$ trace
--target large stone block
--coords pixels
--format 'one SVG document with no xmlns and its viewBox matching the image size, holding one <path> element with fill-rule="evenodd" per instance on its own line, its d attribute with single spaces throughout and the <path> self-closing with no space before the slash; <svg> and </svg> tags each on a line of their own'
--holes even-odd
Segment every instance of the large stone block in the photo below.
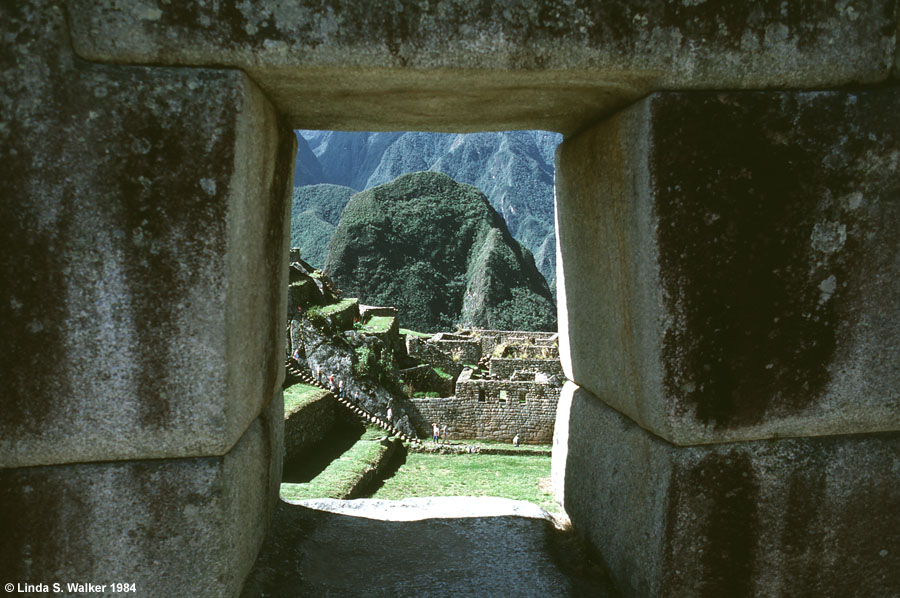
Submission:
<svg viewBox="0 0 900 598">
<path fill-rule="evenodd" d="M 256 558 L 277 502 L 280 477 L 280 441 L 277 421 L 284 409 L 279 394 L 227 455 L 220 457 L 78 464 L 0 470 L 0 524 L 5 538 L 0 545 L 0 578 L 5 583 L 60 583 L 64 589 L 67 582 L 106 584 L 118 582 L 135 583 L 138 596 L 237 596 Z M 118 595 L 107 585 L 104 595 Z"/>
<path fill-rule="evenodd" d="M 5 189 L 0 207 L 0 276 L 8 291 L 0 303 L 2 416 L 0 420 L 0 464 L 7 467 L 138 458 L 168 458 L 224 454 L 234 445 L 278 386 L 283 373 L 280 321 L 285 307 L 288 196 L 294 139 L 258 88 L 239 70 L 110 67 L 85 63 L 70 53 L 61 11 L 39 1 L 2 6 L 0 34 L 17 42 L 0 54 L 0 175 Z"/>
<path fill-rule="evenodd" d="M 886 88 L 868 91 L 815 92 L 657 93 L 562 144 L 558 154 L 557 206 L 560 252 L 558 271 L 561 353 L 566 375 L 651 431 L 678 445 L 790 435 L 837 434 L 900 429 L 900 235 L 900 121 L 894 118 L 900 91 Z"/>
<path fill-rule="evenodd" d="M 887 79 L 893 66 L 897 24 L 895 0 L 734 3 L 640 0 L 593 2 L 494 2 L 487 0 L 450 0 L 437 3 L 379 1 L 362 3 L 344 0 L 213 4 L 197 0 L 174 3 L 145 0 L 123 3 L 113 0 L 69 0 L 68 5 L 77 53 L 94 60 L 161 64 L 238 66 L 246 71 L 300 128 L 387 130 L 426 128 L 454 132 L 491 129 L 548 128 L 568 133 L 654 89 L 792 87 L 823 87 Z"/>
<path fill-rule="evenodd" d="M 900 434 L 894 433 L 769 440 L 678 448 L 649 433 L 571 382 L 564 390 L 557 421 L 553 468 L 556 487 L 562 490 L 565 507 L 576 529 L 597 549 L 625 596 L 717 597 L 722 596 L 792 596 L 889 598 L 900 595 L 900 486 L 896 483 L 900 469 Z"/>
</svg>

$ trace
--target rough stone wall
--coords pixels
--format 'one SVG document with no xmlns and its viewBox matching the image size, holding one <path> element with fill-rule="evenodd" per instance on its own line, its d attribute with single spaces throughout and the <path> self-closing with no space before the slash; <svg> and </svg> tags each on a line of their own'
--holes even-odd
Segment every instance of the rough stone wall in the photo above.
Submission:
<svg viewBox="0 0 900 598">
<path fill-rule="evenodd" d="M 559 357 L 558 347 L 551 344 L 546 343 L 541 340 L 538 344 L 519 344 L 512 347 L 511 351 L 517 358 L 526 359 L 553 359 L 558 361 Z"/>
<path fill-rule="evenodd" d="M 515 371 L 526 371 L 546 373 L 549 376 L 563 376 L 562 366 L 559 360 L 549 359 L 534 359 L 500 358 L 495 357 L 490 360 L 490 377 L 497 379 L 511 379 Z"/>
<path fill-rule="evenodd" d="M 455 363 L 461 363 L 476 364 L 481 357 L 481 347 L 478 341 L 458 339 L 442 339 L 436 340 L 432 339 L 427 343 L 450 356 Z"/>
<path fill-rule="evenodd" d="M 463 359 L 455 360 L 451 355 L 443 350 L 440 345 L 429 340 L 408 335 L 406 339 L 406 349 L 409 356 L 443 369 L 453 377 L 457 377 L 463 368 Z"/>
<path fill-rule="evenodd" d="M 441 377 L 430 364 L 425 364 L 415 367 L 401 370 L 397 373 L 402 380 L 405 391 L 411 385 L 413 393 L 419 391 L 426 392 L 430 391 L 440 393 L 440 396 L 451 396 L 454 392 L 454 380 Z"/>
<path fill-rule="evenodd" d="M 549 443 L 552 439 L 560 388 L 546 383 L 505 381 L 463 380 L 457 381 L 455 397 L 423 399 L 414 399 L 413 402 L 427 424 L 434 421 L 447 424 L 451 433 L 451 437 L 495 440 L 509 442 L 517 433 L 523 443 Z M 423 437 L 430 437 L 430 429 L 420 431 Z"/>
</svg>

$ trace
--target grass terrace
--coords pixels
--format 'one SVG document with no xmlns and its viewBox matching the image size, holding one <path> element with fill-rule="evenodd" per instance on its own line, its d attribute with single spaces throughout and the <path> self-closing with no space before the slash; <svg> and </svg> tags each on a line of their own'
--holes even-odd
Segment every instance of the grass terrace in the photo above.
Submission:
<svg viewBox="0 0 900 598">
<path fill-rule="evenodd" d="M 399 331 L 400 334 L 409 335 L 422 338 L 430 339 L 434 335 L 403 328 L 400 328 Z"/>
<path fill-rule="evenodd" d="M 335 459 L 311 481 L 304 483 L 281 483 L 281 497 L 285 500 L 302 500 L 314 498 L 333 498 L 342 499 L 351 498 L 362 480 L 382 459 L 390 449 L 376 440 L 383 436 L 383 431 L 376 428 L 367 428 L 362 437 L 349 449 Z"/>
<path fill-rule="evenodd" d="M 371 333 L 384 333 L 390 330 L 394 322 L 395 318 L 391 316 L 373 316 L 359 328 L 363 331 Z"/>
<path fill-rule="evenodd" d="M 319 308 L 319 313 L 323 316 L 329 316 L 334 314 L 351 308 L 354 304 L 358 303 L 358 299 L 354 298 L 346 298 L 336 302 Z"/>
<path fill-rule="evenodd" d="M 290 413 L 319 398 L 327 394 L 326 390 L 310 385 L 299 383 L 291 386 L 284 390 L 284 407 L 285 413 Z"/>
</svg>

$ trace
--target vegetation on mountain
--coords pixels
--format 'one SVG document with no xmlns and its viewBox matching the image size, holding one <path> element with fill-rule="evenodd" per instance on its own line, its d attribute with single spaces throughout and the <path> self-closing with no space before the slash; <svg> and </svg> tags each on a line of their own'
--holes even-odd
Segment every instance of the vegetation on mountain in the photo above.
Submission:
<svg viewBox="0 0 900 598">
<path fill-rule="evenodd" d="M 404 326 L 423 331 L 447 330 L 456 326 L 534 330 L 556 330 L 555 304 L 547 284 L 536 267 L 532 255 L 511 236 L 502 218 L 491 206 L 484 194 L 473 186 L 459 183 L 444 174 L 426 171 L 401 176 L 395 180 L 354 195 L 344 210 L 330 243 L 325 267 L 335 282 L 349 296 L 359 297 L 364 304 L 397 306 Z"/>
<path fill-rule="evenodd" d="M 555 240 L 553 206 L 554 153 L 561 140 L 560 134 L 544 131 L 512 131 L 493 133 L 453 134 L 417 132 L 386 133 L 320 131 L 301 131 L 313 155 L 304 154 L 302 160 L 298 149 L 298 168 L 304 160 L 317 160 L 321 178 L 311 182 L 324 182 L 352 187 L 361 190 L 384 184 L 403 174 L 425 170 L 443 172 L 457 181 L 474 185 L 483 191 L 494 208 L 502 215 L 512 235 L 535 255 L 539 269 L 553 288 L 555 284 Z"/>
<path fill-rule="evenodd" d="M 304 259 L 315 267 L 320 267 L 324 264 L 329 242 L 343 210 L 350 198 L 355 192 L 352 188 L 329 184 L 320 184 L 308 186 L 295 187 L 293 191 L 291 219 L 291 246 L 300 248 Z"/>
</svg>

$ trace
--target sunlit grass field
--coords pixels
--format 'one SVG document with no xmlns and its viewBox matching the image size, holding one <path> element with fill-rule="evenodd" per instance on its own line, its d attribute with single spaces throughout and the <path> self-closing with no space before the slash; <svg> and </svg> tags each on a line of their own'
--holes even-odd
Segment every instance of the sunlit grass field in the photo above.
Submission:
<svg viewBox="0 0 900 598">
<path fill-rule="evenodd" d="M 372 497 L 393 500 L 411 497 L 446 496 L 495 496 L 532 502 L 551 512 L 559 513 L 562 509 L 556 502 L 549 487 L 551 457 L 531 456 L 468 454 L 441 454 L 409 453 L 406 462 Z"/>
</svg>

